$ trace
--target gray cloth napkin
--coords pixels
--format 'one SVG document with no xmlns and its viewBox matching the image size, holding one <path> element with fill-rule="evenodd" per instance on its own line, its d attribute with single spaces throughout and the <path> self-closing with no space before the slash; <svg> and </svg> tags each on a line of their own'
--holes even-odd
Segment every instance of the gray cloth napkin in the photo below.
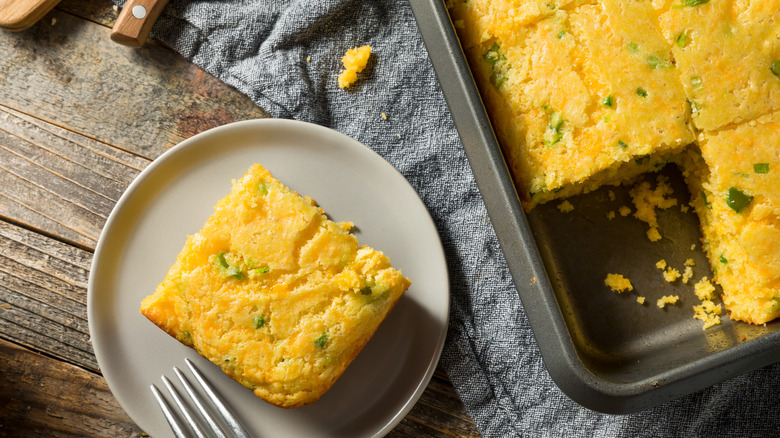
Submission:
<svg viewBox="0 0 780 438">
<path fill-rule="evenodd" d="M 154 28 L 153 36 L 226 83 L 242 91 L 273 116 L 308 121 L 333 128 L 373 148 L 399 170 L 418 192 L 434 219 L 445 248 L 451 282 L 451 317 L 442 363 L 482 434 L 487 437 L 528 436 L 780 436 L 780 364 L 766 367 L 648 411 L 628 416 L 603 415 L 579 406 L 560 392 L 546 371 L 439 86 L 407 0 L 349 0 L 249 1 L 171 0 Z M 341 69 L 341 58 L 347 49 L 365 44 L 373 46 L 374 58 L 363 81 L 348 92 L 338 88 L 336 78 Z"/>
</svg>

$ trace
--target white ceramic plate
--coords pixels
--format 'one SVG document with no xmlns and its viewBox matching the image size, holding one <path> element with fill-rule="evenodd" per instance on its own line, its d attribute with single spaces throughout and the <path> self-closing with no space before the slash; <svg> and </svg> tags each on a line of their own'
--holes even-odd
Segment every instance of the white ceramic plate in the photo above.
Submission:
<svg viewBox="0 0 780 438">
<path fill-rule="evenodd" d="M 439 236 L 425 206 L 403 176 L 376 153 L 356 141 L 325 127 L 287 120 L 269 119 L 234 123 L 192 137 L 163 154 L 138 176 L 121 198 L 107 222 L 95 252 L 88 288 L 89 329 L 99 365 L 116 399 L 143 430 L 156 437 L 172 435 L 148 387 L 164 374 L 176 382 L 172 366 L 184 367 L 184 357 L 191 357 L 237 412 L 240 419 L 254 436 L 294 437 L 337 436 L 381 436 L 388 432 L 408 413 L 426 387 L 439 360 L 446 333 L 449 309 L 449 285 L 445 260 Z M 153 325 L 138 312 L 140 301 L 154 291 L 183 246 L 186 236 L 198 231 L 212 212 L 216 202 L 230 191 L 231 180 L 241 177 L 253 162 L 259 162 L 290 188 L 315 199 L 332 220 L 355 222 L 358 241 L 384 251 L 413 283 L 377 332 L 336 384 L 315 404 L 292 410 L 279 409 L 255 397 L 253 393 L 224 375 L 221 370 Z"/>
</svg>

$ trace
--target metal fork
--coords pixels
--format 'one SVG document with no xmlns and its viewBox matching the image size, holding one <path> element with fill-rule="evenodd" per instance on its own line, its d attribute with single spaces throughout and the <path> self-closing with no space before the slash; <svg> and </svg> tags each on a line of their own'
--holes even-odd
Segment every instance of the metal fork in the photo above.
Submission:
<svg viewBox="0 0 780 438">
<path fill-rule="evenodd" d="M 208 409 L 201 398 L 195 391 L 191 384 L 178 367 L 173 367 L 174 372 L 200 414 L 199 417 L 203 420 L 214 437 L 223 438 L 235 437 L 244 438 L 250 438 L 250 436 L 237 420 L 233 412 L 224 402 L 219 395 L 190 360 L 185 358 L 186 364 L 212 404 L 214 409 Z M 168 378 L 163 375 L 161 379 L 178 407 L 179 411 L 186 421 L 191 431 L 199 438 L 205 438 L 209 436 L 203 430 L 200 423 L 196 420 L 191 408 L 184 402 L 179 393 L 173 386 Z M 169 404 L 155 385 L 151 383 L 150 388 L 174 434 L 178 438 L 186 438 L 192 436 L 187 427 L 182 425 Z M 224 422 L 228 435 L 219 424 L 212 411 L 216 410 Z"/>
</svg>

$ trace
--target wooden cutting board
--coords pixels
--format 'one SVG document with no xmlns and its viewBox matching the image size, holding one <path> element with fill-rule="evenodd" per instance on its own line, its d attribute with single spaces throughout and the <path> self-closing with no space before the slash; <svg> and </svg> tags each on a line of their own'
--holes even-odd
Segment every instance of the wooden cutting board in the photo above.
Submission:
<svg viewBox="0 0 780 438">
<path fill-rule="evenodd" d="M 39 20 L 58 4 L 60 0 L 0 0 L 0 28 L 12 31 L 21 31 L 27 29 Z"/>
</svg>

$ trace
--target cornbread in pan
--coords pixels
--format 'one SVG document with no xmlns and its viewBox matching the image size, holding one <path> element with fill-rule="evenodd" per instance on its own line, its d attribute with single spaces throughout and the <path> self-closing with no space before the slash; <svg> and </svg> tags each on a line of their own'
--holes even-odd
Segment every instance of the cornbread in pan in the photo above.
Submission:
<svg viewBox="0 0 780 438">
<path fill-rule="evenodd" d="M 400 271 L 393 268 L 387 256 L 367 246 L 360 246 L 349 230 L 353 224 L 330 221 L 310 198 L 300 196 L 286 187 L 261 166 L 255 163 L 240 180 L 234 181 L 231 193 L 217 203 L 215 211 L 198 233 L 189 236 L 175 263 L 152 295 L 142 300 L 140 312 L 166 332 L 222 368 L 225 373 L 253 391 L 259 397 L 276 406 L 292 408 L 314 402 L 330 388 L 360 351 L 411 283 Z"/>
<path fill-rule="evenodd" d="M 537 204 L 628 181 L 638 174 L 656 169 L 670 161 L 682 165 L 702 227 L 706 251 L 717 282 L 723 287 L 723 302 L 733 319 L 758 324 L 780 317 L 780 131 L 778 116 L 780 109 L 780 0 L 756 1 L 663 0 L 583 0 L 579 1 L 449 0 L 447 5 L 524 209 L 528 212 Z M 650 240 L 663 238 L 654 225 L 654 214 L 642 215 L 651 226 Z"/>
<path fill-rule="evenodd" d="M 780 316 L 780 112 L 774 112 L 753 121 L 703 135 L 699 145 L 700 150 L 693 149 L 688 152 L 684 167 L 692 195 L 692 202 L 699 216 L 707 254 L 714 273 L 714 278 L 724 289 L 723 301 L 730 314 L 731 319 L 760 324 Z"/>
<path fill-rule="evenodd" d="M 592 190 L 606 184 L 617 184 L 638 174 L 659 168 L 694 139 L 688 120 L 689 112 L 685 93 L 675 70 L 667 67 L 670 49 L 659 29 L 654 11 L 642 7 L 636 2 L 603 1 L 601 6 L 583 4 L 570 10 L 559 10 L 531 24 L 517 25 L 510 21 L 503 28 L 493 23 L 486 40 L 465 50 L 525 209 L 529 210 L 539 203 Z M 655 56 L 656 66 L 648 65 L 648 56 Z"/>
</svg>

